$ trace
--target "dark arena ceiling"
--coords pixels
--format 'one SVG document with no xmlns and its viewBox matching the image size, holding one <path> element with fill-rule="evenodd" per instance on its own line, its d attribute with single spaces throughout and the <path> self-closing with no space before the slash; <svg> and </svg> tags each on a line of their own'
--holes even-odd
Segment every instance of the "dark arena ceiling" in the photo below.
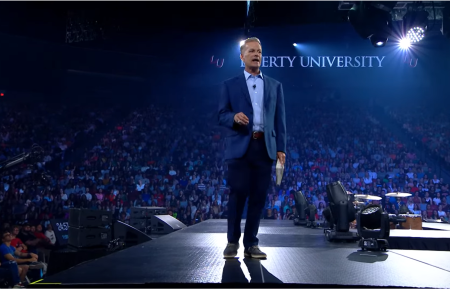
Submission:
<svg viewBox="0 0 450 289">
<path fill-rule="evenodd" d="M 0 32 L 44 39 L 59 42 L 63 42 L 67 19 L 69 15 L 86 18 L 96 22 L 112 37 L 119 35 L 139 35 L 146 36 L 156 32 L 176 29 L 177 30 L 214 31 L 214 30 L 243 28 L 245 22 L 247 5 L 247 1 L 239 1 L 221 2 L 217 1 L 193 2 L 188 1 L 178 2 L 169 1 L 163 2 L 63 2 L 0 2 L 0 9 L 2 15 L 0 22 Z M 329 22 L 346 22 L 347 11 L 338 10 L 339 2 L 261 1 L 254 1 L 254 16 L 252 20 L 252 25 L 260 27 L 265 26 Z"/>
<path fill-rule="evenodd" d="M 140 52 L 130 50 L 132 46 L 137 47 L 144 40 L 150 40 L 156 37 L 175 39 L 186 31 L 215 32 L 231 29 L 243 29 L 246 23 L 247 1 L 183 1 L 179 2 L 171 1 L 160 2 L 144 1 L 133 2 L 129 1 L 101 2 L 87 1 L 73 2 L 69 1 L 51 2 L 0 2 L 0 33 L 4 33 L 28 37 L 53 42 L 93 48 L 117 49 L 134 53 Z M 322 23 L 342 23 L 347 22 L 348 10 L 357 2 L 327 1 L 252 1 L 247 27 L 262 27 Z M 67 34 L 69 23 L 81 23 L 91 31 L 95 31 L 97 36 L 91 41 L 67 41 Z M 401 20 L 410 5 L 418 5 L 413 2 L 398 1 L 396 6 L 392 13 L 393 20 Z M 430 12 L 435 10 L 436 19 L 442 18 L 442 10 L 443 2 L 422 2 Z M 78 25 L 78 31 L 83 29 Z"/>
</svg>

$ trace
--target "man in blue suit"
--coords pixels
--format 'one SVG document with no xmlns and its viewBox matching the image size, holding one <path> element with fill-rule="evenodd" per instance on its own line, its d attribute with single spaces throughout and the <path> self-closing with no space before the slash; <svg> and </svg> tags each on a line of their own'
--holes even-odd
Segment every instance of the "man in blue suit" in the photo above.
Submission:
<svg viewBox="0 0 450 289">
<path fill-rule="evenodd" d="M 284 166 L 286 147 L 286 126 L 284 97 L 281 83 L 261 73 L 260 68 L 262 57 L 262 50 L 260 41 L 256 38 L 248 38 L 241 47 L 240 59 L 245 63 L 245 71 L 240 75 L 224 82 L 219 104 L 219 124 L 227 129 L 225 138 L 226 146 L 225 158 L 228 165 L 228 181 L 230 188 L 230 195 L 228 205 L 228 228 L 227 233 L 228 243 L 224 253 L 224 258 L 234 258 L 237 254 L 241 232 L 241 220 L 245 204 L 248 197 L 248 209 L 243 241 L 245 257 L 264 259 L 268 256 L 259 249 L 257 237 L 261 216 L 265 203 L 267 194 L 271 181 L 271 175 L 273 162 L 278 159 Z"/>
</svg>

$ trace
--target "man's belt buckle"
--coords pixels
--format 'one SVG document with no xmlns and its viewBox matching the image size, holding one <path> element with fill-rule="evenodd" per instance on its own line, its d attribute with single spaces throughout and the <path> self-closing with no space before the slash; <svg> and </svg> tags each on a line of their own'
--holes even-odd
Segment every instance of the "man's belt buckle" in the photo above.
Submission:
<svg viewBox="0 0 450 289">
<path fill-rule="evenodd" d="M 255 139 L 258 139 L 257 134 L 259 132 L 255 131 L 252 133 L 253 139 L 257 140 Z"/>
</svg>

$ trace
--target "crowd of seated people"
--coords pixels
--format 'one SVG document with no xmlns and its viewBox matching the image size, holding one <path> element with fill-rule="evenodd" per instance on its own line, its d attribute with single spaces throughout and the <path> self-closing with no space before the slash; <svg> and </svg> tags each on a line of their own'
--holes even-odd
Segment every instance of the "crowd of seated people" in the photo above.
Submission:
<svg viewBox="0 0 450 289">
<path fill-rule="evenodd" d="M 285 179 L 285 184 L 278 192 L 274 187 L 269 197 L 268 212 L 272 218 L 285 219 L 292 213 L 293 191 L 300 189 L 304 192 L 309 203 L 315 204 L 318 212 L 315 219 L 323 220 L 322 210 L 327 204 L 326 185 L 332 181 L 340 180 L 346 189 L 354 194 L 368 194 L 382 197 L 381 201 L 373 203 L 380 203 L 387 212 L 394 213 L 404 212 L 401 207 L 411 207 L 406 199 L 386 198 L 385 193 L 396 192 L 418 193 L 416 200 L 422 209 L 418 212 L 413 207 L 406 212 L 421 214 L 427 213 L 426 219 L 444 220 L 448 222 L 450 209 L 447 205 L 450 201 L 448 184 L 444 184 L 444 180 L 438 178 L 424 160 L 419 160 L 415 154 L 409 150 L 391 133 L 384 128 L 365 109 L 353 109 L 351 114 L 344 112 L 349 110 L 306 108 L 287 122 L 291 124 L 289 136 Z M 429 204 L 428 210 L 424 204 Z"/>
<path fill-rule="evenodd" d="M 2 242 L 0 246 L 0 271 L 0 279 L 7 280 L 9 285 L 14 285 L 14 288 L 23 288 L 28 282 L 27 274 L 31 271 L 40 270 L 37 275 L 46 274 L 47 264 L 39 260 L 49 261 L 50 250 L 54 249 L 56 245 L 56 237 L 49 224 L 44 235 L 41 224 L 31 226 L 27 223 L 22 226 L 15 225 L 11 227 L 6 222 L 2 229 Z"/>
<path fill-rule="evenodd" d="M 385 109 L 386 111 L 394 121 L 398 123 L 410 137 L 417 141 L 417 142 L 433 156 L 434 156 L 444 163 L 445 169 L 450 169 L 450 119 L 447 112 L 436 112 L 430 109 L 425 109 L 422 107 L 402 107 L 394 108 L 390 107 Z"/>
<path fill-rule="evenodd" d="M 0 122 L 0 143 L 2 148 L 0 152 L 0 161 L 4 161 L 1 166 L 8 163 L 10 158 L 30 151 L 32 144 L 38 144 L 42 153 L 41 158 L 34 166 L 24 162 L 12 167 L 7 170 L 0 168 L 2 175 L 0 182 L 0 215 L 3 237 L 11 239 L 10 245 L 14 249 L 11 256 L 4 257 L 11 253 L 9 248 L 2 245 L 0 263 L 7 267 L 8 262 L 15 262 L 19 264 L 20 285 L 14 278 L 14 284 L 20 287 L 29 269 L 45 269 L 49 252 L 56 244 L 56 237 L 48 221 L 52 217 L 55 211 L 38 201 L 41 191 L 46 191 L 49 187 L 44 186 L 42 181 L 35 172 L 43 172 L 47 163 L 63 159 L 65 151 L 73 146 L 80 135 L 89 136 L 94 134 L 97 127 L 101 126 L 104 121 L 113 116 L 114 109 L 92 105 L 79 105 L 63 106 L 47 105 L 27 106 L 16 104 L 2 105 L 2 114 Z M 17 262 L 12 260 L 28 253 L 35 254 L 32 262 Z M 20 230 L 16 224 L 21 224 Z M 0 271 L 0 280 L 3 277 Z"/>
<path fill-rule="evenodd" d="M 90 150 L 86 150 L 84 157 L 78 164 L 70 164 L 62 175 L 58 176 L 53 191 L 53 203 L 64 210 L 72 207 L 111 210 L 115 217 L 123 221 L 128 221 L 130 217 L 130 208 L 140 206 L 152 206 L 167 207 L 172 215 L 189 225 L 211 217 L 221 217 L 227 201 L 224 193 L 227 184 L 223 178 L 224 167 L 215 152 L 220 150 L 218 143 L 220 139 L 209 131 L 194 130 L 195 122 L 189 121 L 190 115 L 183 116 L 178 113 L 176 119 L 172 111 L 149 107 L 132 113 L 130 117 L 121 122 L 100 139 L 102 140 Z"/>
<path fill-rule="evenodd" d="M 183 120 L 178 114 L 176 120 L 171 112 L 149 107 L 135 112 L 101 138 L 100 142 L 90 150 L 85 150 L 84 159 L 75 164 L 70 164 L 60 172 L 53 172 L 53 183 L 38 190 L 30 188 L 13 188 L 21 191 L 28 190 L 30 194 L 19 194 L 19 199 L 28 209 L 21 215 L 23 219 L 47 221 L 52 218 L 67 218 L 67 209 L 74 207 L 112 210 L 117 219 L 128 220 L 131 206 L 165 206 L 177 218 L 189 225 L 210 218 L 226 217 L 227 190 L 226 177 L 226 164 L 222 161 L 223 141 L 219 130 L 209 125 L 200 130 L 187 114 Z M 428 218 L 438 215 L 447 220 L 448 185 L 444 184 L 423 161 L 419 160 L 411 153 L 390 133 L 381 126 L 363 110 L 354 110 L 352 115 L 310 107 L 288 120 L 289 136 L 286 168 L 282 186 L 275 187 L 275 174 L 267 201 L 265 217 L 271 219 L 291 219 L 295 209 L 293 191 L 302 190 L 310 203 L 315 204 L 318 209 L 318 219 L 322 219 L 322 210 L 327 205 L 326 184 L 339 179 L 350 192 L 382 196 L 389 192 L 418 192 L 422 203 L 429 203 L 431 212 Z M 436 200 L 427 199 L 426 192 Z M 386 206 L 385 210 L 391 210 L 392 206 Z M 14 205 L 8 209 L 15 212 Z M 441 203 L 443 211 L 438 211 Z M 13 203 L 10 197 L 7 201 Z"/>
<path fill-rule="evenodd" d="M 168 109 L 149 106 L 133 112 L 106 133 L 94 147 L 85 149 L 83 158 L 74 163 L 66 163 L 61 171 L 46 172 L 51 176 L 52 182 L 45 184 L 37 182 L 27 186 L 25 181 L 29 176 L 19 178 L 14 175 L 3 179 L 0 185 L 0 213 L 3 220 L 8 220 L 11 226 L 18 220 L 37 226 L 34 235 L 48 249 L 55 245 L 49 220 L 68 218 L 68 208 L 101 209 L 111 211 L 116 219 L 129 222 L 131 207 L 148 206 L 167 207 L 170 215 L 190 226 L 207 219 L 227 217 L 228 191 L 226 177 L 226 164 L 223 160 L 224 144 L 220 128 L 204 123 L 208 120 Z M 311 107 L 302 108 L 302 112 L 288 117 L 288 147 L 285 173 L 281 186 L 275 186 L 275 172 L 267 200 L 264 219 L 291 220 L 295 211 L 294 191 L 300 190 L 304 192 L 309 203 L 317 207 L 316 219 L 323 220 L 323 209 L 327 206 L 326 185 L 339 179 L 348 190 L 355 194 L 368 194 L 382 197 L 380 203 L 388 213 L 399 213 L 404 209 L 413 214 L 421 214 L 425 219 L 449 221 L 449 188 L 424 161 L 419 159 L 363 109 L 352 109 L 351 115 L 342 110 Z M 384 194 L 397 191 L 412 193 L 413 197 L 406 199 L 386 198 Z M 60 136 L 46 143 L 52 149 L 62 140 Z M 78 130 L 63 130 L 74 133 Z"/>
<path fill-rule="evenodd" d="M 72 207 L 110 209 L 118 219 L 128 220 L 131 206 L 167 206 L 172 215 L 189 225 L 210 218 L 226 217 L 227 188 L 224 177 L 225 167 L 220 158 L 223 148 L 220 133 L 194 130 L 178 119 L 178 124 L 170 113 L 149 108 L 134 113 L 126 120 L 105 135 L 100 143 L 86 153 L 83 162 L 67 168 L 59 175 L 55 175 L 55 183 L 48 187 L 45 195 L 38 194 L 31 202 L 31 210 L 24 216 L 28 220 L 44 220 L 45 225 L 51 217 L 62 218 L 67 217 L 66 209 Z M 288 163 L 283 184 L 278 192 L 273 186 L 268 198 L 268 219 L 291 219 L 294 208 L 293 191 L 302 188 L 309 201 L 317 206 L 319 220 L 326 205 L 325 185 L 331 181 L 340 179 L 348 189 L 354 192 L 383 196 L 387 191 L 410 191 L 418 195 L 406 204 L 412 213 L 417 213 L 417 207 L 427 211 L 427 218 L 447 217 L 441 213 L 447 211 L 448 187 L 434 177 L 425 164 L 416 160 L 414 155 L 408 154 L 394 138 L 377 126 L 374 120 L 363 114 L 356 116 L 363 121 L 354 124 L 346 116 L 309 109 L 302 119 L 292 120 Z M 389 199 L 389 205 L 383 198 L 382 202 L 387 211 L 397 212 L 401 204 Z M 436 203 L 440 204 L 437 209 L 437 217 L 433 209 Z M 425 191 L 435 196 L 433 201 Z"/>
<path fill-rule="evenodd" d="M 133 113 L 130 117 L 103 136 L 100 143 L 85 152 L 84 158 L 79 164 L 71 164 L 59 175 L 54 175 L 55 183 L 31 203 L 42 202 L 39 215 L 31 210 L 31 219 L 58 217 L 67 217 L 66 209 L 73 207 L 103 209 L 113 211 L 117 219 L 128 220 L 132 206 L 165 206 L 177 218 L 189 225 L 210 218 L 226 217 L 227 188 L 226 183 L 226 164 L 222 161 L 223 143 L 219 130 L 209 126 L 199 129 L 187 114 L 184 122 L 178 114 L 175 120 L 172 113 L 151 107 Z M 396 191 L 409 192 L 417 187 L 423 203 L 426 190 L 432 195 L 441 193 L 439 204 L 446 204 L 447 188 L 426 165 L 410 152 L 390 133 L 383 128 L 363 110 L 354 110 L 352 115 L 310 107 L 288 121 L 290 133 L 286 171 L 281 188 L 274 186 L 275 176 L 267 201 L 266 219 L 291 219 L 295 209 L 293 191 L 302 189 L 310 203 L 314 203 L 318 209 L 317 219 L 322 219 L 322 212 L 327 203 L 325 188 L 330 181 L 339 180 L 352 192 L 382 196 L 386 193 Z M 436 206 L 432 201 L 429 208 L 435 208 L 437 214 L 446 219 Z M 391 210 L 392 206 L 386 206 L 385 210 Z M 432 212 L 428 218 L 437 215 Z M 399 204 L 395 203 L 397 211 Z"/>
</svg>

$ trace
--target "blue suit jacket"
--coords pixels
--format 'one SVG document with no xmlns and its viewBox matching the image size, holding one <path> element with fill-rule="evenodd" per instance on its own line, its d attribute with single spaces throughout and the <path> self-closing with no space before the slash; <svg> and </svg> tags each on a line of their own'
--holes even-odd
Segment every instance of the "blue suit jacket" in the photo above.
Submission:
<svg viewBox="0 0 450 289">
<path fill-rule="evenodd" d="M 227 128 L 225 138 L 226 145 L 225 160 L 236 159 L 243 157 L 247 150 L 252 136 L 253 128 L 253 108 L 244 73 L 238 76 L 225 81 L 223 84 L 219 102 L 219 111 L 218 115 L 219 125 L 223 126 Z M 263 78 L 264 84 L 264 132 L 266 145 L 269 157 L 275 161 L 277 151 L 286 152 L 286 123 L 284 97 L 283 93 L 282 84 L 264 74 Z M 249 124 L 245 126 L 234 123 L 234 115 L 242 111 L 249 119 Z"/>
</svg>

